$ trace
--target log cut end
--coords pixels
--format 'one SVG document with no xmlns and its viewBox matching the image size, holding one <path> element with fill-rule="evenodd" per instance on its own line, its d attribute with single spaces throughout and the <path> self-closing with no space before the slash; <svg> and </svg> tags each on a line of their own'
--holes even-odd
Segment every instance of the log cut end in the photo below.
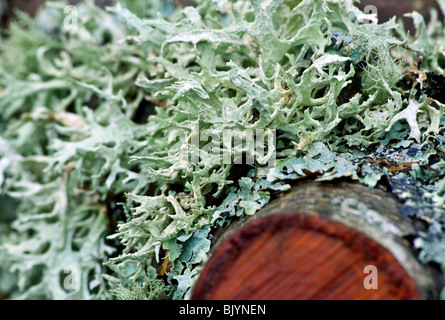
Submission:
<svg viewBox="0 0 445 320">
<path fill-rule="evenodd" d="M 252 221 L 229 236 L 216 248 L 201 274 L 192 294 L 192 299 L 234 299 L 282 300 L 291 299 L 389 299 L 423 299 L 415 283 L 391 252 L 377 242 L 358 231 L 348 227 L 341 223 L 310 215 L 293 213 L 266 216 Z M 368 270 L 367 266 L 375 266 Z"/>
</svg>

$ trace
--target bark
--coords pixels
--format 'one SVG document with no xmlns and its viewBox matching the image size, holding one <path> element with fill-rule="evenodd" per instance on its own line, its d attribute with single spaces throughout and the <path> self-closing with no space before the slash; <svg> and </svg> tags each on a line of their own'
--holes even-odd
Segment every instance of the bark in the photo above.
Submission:
<svg viewBox="0 0 445 320">
<path fill-rule="evenodd" d="M 372 189 L 357 183 L 348 182 L 332 183 L 302 182 L 272 202 L 253 216 L 243 218 L 216 233 L 210 258 L 200 275 L 192 295 L 192 299 L 437 299 L 443 284 L 436 270 L 430 266 L 420 263 L 411 241 L 424 226 L 400 214 L 400 204 L 391 193 L 376 188 Z M 378 289 L 366 289 L 367 272 L 364 268 L 369 265 L 375 266 L 378 273 Z"/>
</svg>

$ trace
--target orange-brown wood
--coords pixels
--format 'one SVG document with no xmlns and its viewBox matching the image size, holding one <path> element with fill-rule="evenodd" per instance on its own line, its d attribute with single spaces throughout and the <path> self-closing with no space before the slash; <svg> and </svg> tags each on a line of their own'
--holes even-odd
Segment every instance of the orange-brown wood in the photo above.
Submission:
<svg viewBox="0 0 445 320">
<path fill-rule="evenodd" d="M 391 253 L 378 243 L 359 232 L 340 223 L 327 220 L 319 217 L 300 214 L 281 214 L 268 216 L 252 221 L 228 237 L 216 248 L 201 274 L 193 292 L 192 299 L 315 299 L 422 299 L 415 283 Z M 366 265 L 373 265 L 377 268 L 378 289 L 366 289 L 364 285 L 365 277 L 369 275 L 363 271 Z"/>
</svg>

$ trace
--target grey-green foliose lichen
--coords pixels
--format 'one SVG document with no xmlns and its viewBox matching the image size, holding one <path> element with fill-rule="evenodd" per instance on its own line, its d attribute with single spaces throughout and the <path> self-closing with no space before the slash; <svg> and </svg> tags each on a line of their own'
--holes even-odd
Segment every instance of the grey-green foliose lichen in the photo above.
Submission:
<svg viewBox="0 0 445 320">
<path fill-rule="evenodd" d="M 403 214 L 427 222 L 429 230 L 414 240 L 422 262 L 437 262 L 445 272 L 444 239 L 445 172 L 444 167 L 444 99 L 428 90 L 431 77 L 444 74 L 444 25 L 434 17 L 428 27 L 419 13 L 411 14 L 418 33 L 410 37 L 395 19 L 382 24 L 363 22 L 372 18 L 355 7 L 353 1 L 322 0 L 317 1 L 199 0 L 196 7 L 173 7 L 173 1 L 126 0 L 104 10 L 87 1 L 76 8 L 82 17 L 75 28 L 65 28 L 64 3 L 50 3 L 33 20 L 21 14 L 0 43 L 0 293 L 12 299 L 78 299 L 143 298 L 155 299 L 165 295 L 178 300 L 186 298 L 210 247 L 212 230 L 245 214 L 254 214 L 279 192 L 287 191 L 292 183 L 302 178 L 329 180 L 347 177 L 373 187 L 385 179 L 403 204 Z M 194 140 L 198 130 L 219 136 L 224 131 L 246 132 L 253 130 L 275 133 L 276 144 L 252 164 L 223 163 L 220 153 L 204 152 L 207 140 Z M 273 156 L 275 160 L 272 167 L 263 166 Z M 190 161 L 198 153 L 198 162 Z"/>
</svg>

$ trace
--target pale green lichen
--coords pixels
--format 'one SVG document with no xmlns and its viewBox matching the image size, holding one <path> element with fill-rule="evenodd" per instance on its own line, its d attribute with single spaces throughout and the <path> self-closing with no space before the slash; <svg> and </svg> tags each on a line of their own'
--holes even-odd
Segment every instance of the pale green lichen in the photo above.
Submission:
<svg viewBox="0 0 445 320">
<path fill-rule="evenodd" d="M 125 1 L 103 10 L 88 1 L 77 8 L 83 13 L 77 31 L 63 29 L 64 3 L 50 3 L 34 21 L 22 15 L 2 41 L 0 61 L 0 186 L 2 201 L 0 207 L 0 291 L 10 298 L 81 299 L 132 299 L 187 298 L 210 248 L 213 230 L 245 214 L 252 215 L 299 178 L 326 180 L 349 177 L 372 187 L 387 177 L 404 206 L 402 213 L 427 222 L 431 229 L 415 241 L 421 261 L 439 263 L 445 272 L 442 253 L 445 195 L 443 163 L 444 103 L 426 95 L 423 87 L 402 88 L 401 81 L 407 74 L 420 76 L 421 72 L 443 73 L 444 26 L 434 18 L 428 28 L 419 14 L 411 14 L 419 31 L 411 39 L 394 18 L 385 24 L 363 23 L 363 18 L 375 19 L 357 9 L 352 1 L 228 0 L 198 1 L 196 7 L 175 8 L 171 1 Z M 225 148 L 218 145 L 210 152 L 207 141 L 229 131 L 243 138 L 256 129 L 265 132 L 265 139 L 275 136 L 275 145 L 268 144 L 264 153 L 256 153 L 252 164 L 236 164 L 223 161 Z M 248 152 L 248 143 L 234 148 L 240 154 Z M 412 62 L 423 54 L 424 58 L 418 71 Z M 412 163 L 401 171 L 396 163 Z M 65 273 L 67 267 L 79 270 L 76 274 Z M 71 280 L 71 289 L 66 289 L 66 279 Z"/>
</svg>

